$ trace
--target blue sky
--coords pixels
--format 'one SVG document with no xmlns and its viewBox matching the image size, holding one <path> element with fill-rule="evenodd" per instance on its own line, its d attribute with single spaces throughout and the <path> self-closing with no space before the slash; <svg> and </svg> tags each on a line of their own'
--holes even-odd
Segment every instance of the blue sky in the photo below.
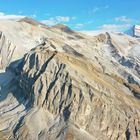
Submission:
<svg viewBox="0 0 140 140">
<path fill-rule="evenodd" d="M 25 16 L 30 16 L 48 25 L 53 25 L 59 23 L 61 23 L 69 26 L 73 29 L 78 30 L 86 30 L 84 31 L 91 30 L 89 31 L 96 30 L 110 30 L 112 27 L 112 30 L 123 30 L 135 24 L 140 24 L 140 0 L 86 0 L 0 0 L 0 18 L 4 18 L 3 17 L 7 18 L 11 16 L 11 15 L 16 17 Z"/>
</svg>

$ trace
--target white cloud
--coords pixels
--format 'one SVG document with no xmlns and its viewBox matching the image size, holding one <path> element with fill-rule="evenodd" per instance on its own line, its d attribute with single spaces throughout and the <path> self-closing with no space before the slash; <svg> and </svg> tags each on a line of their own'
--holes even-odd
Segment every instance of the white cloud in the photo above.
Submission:
<svg viewBox="0 0 140 140">
<path fill-rule="evenodd" d="M 30 16 L 33 18 L 36 18 L 37 16 L 38 15 L 34 14 Z"/>
<path fill-rule="evenodd" d="M 112 31 L 117 32 L 122 31 L 126 29 L 131 25 L 127 24 L 122 24 L 120 25 L 116 24 L 105 24 L 99 27 L 100 30 L 108 31 Z"/>
<path fill-rule="evenodd" d="M 0 20 L 2 20 L 6 19 L 4 20 L 8 19 L 13 20 L 17 20 L 25 17 L 26 16 L 20 15 L 13 15 L 15 14 L 12 15 L 6 14 L 2 12 L 0 12 Z"/>
<path fill-rule="evenodd" d="M 117 17 L 116 16 L 115 21 L 126 22 L 128 23 L 132 21 L 133 20 L 125 16 L 119 16 L 121 17 Z"/>
<path fill-rule="evenodd" d="M 68 17 L 61 16 L 57 16 L 56 18 L 55 16 L 56 21 L 61 22 L 69 22 L 70 21 L 70 17 L 66 16 Z"/>
<path fill-rule="evenodd" d="M 41 22 L 45 24 L 50 26 L 53 25 L 57 24 L 57 22 L 53 20 L 49 19 L 47 20 L 42 20 Z"/>
<path fill-rule="evenodd" d="M 91 12 L 92 14 L 93 12 L 93 14 L 98 12 L 101 11 L 102 11 L 109 8 L 111 6 L 108 5 L 104 5 L 106 6 L 97 7 L 99 6 L 94 7 Z"/>
<path fill-rule="evenodd" d="M 73 20 L 77 18 L 75 17 L 61 16 L 55 16 L 57 17 L 50 18 L 46 20 L 42 20 L 41 22 L 47 25 L 54 25 L 59 23 L 68 22 L 71 20 Z"/>
<path fill-rule="evenodd" d="M 79 29 L 83 27 L 85 25 L 81 23 L 78 23 L 77 25 L 76 23 L 74 27 L 77 29 Z"/>
<path fill-rule="evenodd" d="M 131 26 L 128 24 L 124 24 L 120 25 L 114 24 L 105 24 L 103 25 L 99 27 L 98 26 L 98 30 L 88 30 L 80 31 L 80 32 L 90 35 L 97 35 L 101 33 L 110 32 L 121 32 L 129 28 Z"/>
</svg>

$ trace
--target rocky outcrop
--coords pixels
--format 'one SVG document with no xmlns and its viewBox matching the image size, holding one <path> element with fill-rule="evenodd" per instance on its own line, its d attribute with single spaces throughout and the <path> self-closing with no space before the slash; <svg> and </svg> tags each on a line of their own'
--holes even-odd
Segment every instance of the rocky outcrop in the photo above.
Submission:
<svg viewBox="0 0 140 140">
<path fill-rule="evenodd" d="M 13 58 L 13 54 L 15 50 L 16 46 L 11 43 L 5 36 L 1 31 L 0 33 L 0 69 L 2 69 L 6 67 L 6 65 L 7 67 L 9 63 L 10 65 L 10 63 Z"/>
</svg>

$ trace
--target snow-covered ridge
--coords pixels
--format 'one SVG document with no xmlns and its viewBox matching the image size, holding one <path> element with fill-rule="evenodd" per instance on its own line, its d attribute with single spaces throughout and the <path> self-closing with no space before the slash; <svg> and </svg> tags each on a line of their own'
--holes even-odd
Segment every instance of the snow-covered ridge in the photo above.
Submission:
<svg viewBox="0 0 140 140">
<path fill-rule="evenodd" d="M 131 28 L 124 32 L 127 34 L 133 37 L 140 38 L 140 25 L 135 25 L 131 27 Z"/>
</svg>

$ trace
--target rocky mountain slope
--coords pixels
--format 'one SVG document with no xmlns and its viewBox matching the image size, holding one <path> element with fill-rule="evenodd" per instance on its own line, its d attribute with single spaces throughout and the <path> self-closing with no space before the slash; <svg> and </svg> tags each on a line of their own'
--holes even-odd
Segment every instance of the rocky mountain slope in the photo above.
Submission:
<svg viewBox="0 0 140 140">
<path fill-rule="evenodd" d="M 74 31 L 63 25 L 57 25 L 52 27 L 48 27 L 30 19 L 25 18 L 18 22 L 12 21 L 4 21 L 4 23 L 0 22 L 1 38 L 1 49 L 0 53 L 1 59 L 0 88 L 0 137 L 4 140 L 88 140 L 140 140 L 140 42 L 134 38 L 123 34 L 115 33 L 107 33 L 96 36 L 88 36 Z"/>
</svg>

